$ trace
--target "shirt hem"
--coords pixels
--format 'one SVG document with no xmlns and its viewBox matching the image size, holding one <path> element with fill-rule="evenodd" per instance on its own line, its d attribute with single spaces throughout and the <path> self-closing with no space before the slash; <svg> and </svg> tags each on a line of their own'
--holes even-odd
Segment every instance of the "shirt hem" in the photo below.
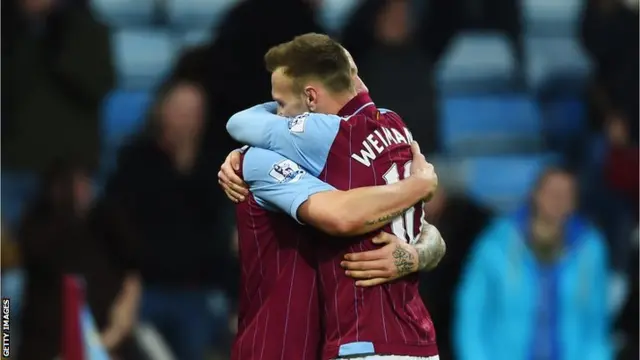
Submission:
<svg viewBox="0 0 640 360">
<path fill-rule="evenodd" d="M 375 355 L 386 355 L 405 356 L 428 357 L 439 355 L 437 346 L 435 343 L 429 344 L 412 345 L 408 344 L 394 344 L 374 343 Z M 327 347 L 324 349 L 322 359 L 325 360 L 330 360 L 340 358 L 338 355 L 339 351 L 339 347 L 333 346 L 335 347 Z M 366 355 L 372 355 L 371 353 Z"/>
</svg>

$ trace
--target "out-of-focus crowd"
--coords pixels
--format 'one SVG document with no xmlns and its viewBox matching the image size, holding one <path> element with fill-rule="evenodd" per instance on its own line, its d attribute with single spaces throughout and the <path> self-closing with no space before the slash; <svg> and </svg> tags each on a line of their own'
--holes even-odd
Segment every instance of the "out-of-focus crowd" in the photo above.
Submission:
<svg viewBox="0 0 640 360">
<path fill-rule="evenodd" d="M 176 360 L 225 359 L 233 324 L 238 268 L 231 205 L 218 188 L 216 174 L 226 154 L 237 146 L 223 128 L 227 119 L 237 111 L 270 99 L 270 82 L 262 57 L 271 46 L 308 32 L 326 32 L 336 36 L 352 54 L 376 104 L 400 112 L 437 169 L 444 187 L 428 205 L 428 220 L 439 228 L 447 243 L 447 255 L 436 270 L 422 275 L 422 294 L 436 326 L 441 359 L 579 360 L 578 349 L 586 349 L 592 359 L 638 359 L 638 3 L 631 0 L 472 0 L 423 1 L 399 0 L 209 0 L 4 0 L 2 10 L 2 295 L 12 298 L 14 359 L 54 359 L 60 352 L 63 274 L 80 274 L 85 280 L 86 296 L 106 348 L 118 359 L 154 359 L 165 346 L 148 339 L 158 336 Z M 170 68 L 161 72 L 163 58 Z"/>
</svg>

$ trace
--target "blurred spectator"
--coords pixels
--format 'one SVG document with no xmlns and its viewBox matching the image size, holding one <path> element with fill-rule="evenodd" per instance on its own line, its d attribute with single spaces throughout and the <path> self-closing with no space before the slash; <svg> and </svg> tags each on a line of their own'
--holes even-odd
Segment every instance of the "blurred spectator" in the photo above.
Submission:
<svg viewBox="0 0 640 360">
<path fill-rule="evenodd" d="M 234 147 L 239 146 L 228 135 L 224 127 L 227 119 L 236 112 L 253 105 L 271 100 L 270 91 L 270 75 L 265 69 L 263 57 L 269 48 L 282 42 L 289 41 L 295 36 L 309 32 L 323 32 L 315 21 L 313 2 L 308 0 L 246 0 L 238 3 L 225 18 L 221 24 L 214 29 L 214 42 L 204 47 L 193 49 L 183 56 L 174 74 L 179 77 L 187 77 L 199 83 L 205 90 L 210 108 L 210 119 L 205 130 L 205 147 L 208 155 L 217 157 L 218 163 L 222 163 L 227 153 Z"/>
<path fill-rule="evenodd" d="M 136 322 L 141 286 L 135 269 L 132 233 L 122 217 L 122 211 L 115 204 L 102 201 L 94 203 L 91 183 L 84 168 L 75 165 L 57 164 L 45 175 L 38 199 L 27 213 L 19 233 L 27 279 L 25 293 L 21 343 L 18 353 L 19 358 L 30 360 L 49 360 L 59 355 L 62 325 L 62 277 L 66 274 L 77 274 L 85 278 L 86 299 L 102 334 L 103 343 L 112 353 L 125 359 L 138 360 L 130 333 Z"/>
<path fill-rule="evenodd" d="M 616 272 L 612 285 L 614 309 L 622 305 L 627 293 L 629 272 L 634 275 L 638 269 L 629 267 L 629 252 L 631 248 L 631 234 L 637 223 L 639 172 L 638 142 L 639 124 L 638 108 L 640 95 L 637 80 L 640 75 L 638 71 L 639 63 L 638 30 L 639 22 L 637 6 L 631 6 L 629 2 L 618 0 L 589 0 L 585 8 L 582 24 L 582 42 L 596 65 L 596 69 L 590 93 L 590 116 L 594 135 L 587 140 L 582 164 L 584 189 L 583 200 L 584 207 L 602 226 L 611 247 L 612 265 Z"/>
<path fill-rule="evenodd" d="M 218 188 L 216 176 L 219 166 L 211 156 L 200 151 L 203 138 L 205 103 L 204 95 L 200 87 L 188 81 L 170 79 L 160 90 L 150 113 L 147 132 L 122 149 L 116 171 L 107 183 L 106 197 L 123 199 L 130 211 L 141 236 L 140 271 L 145 285 L 141 313 L 142 319 L 153 324 L 165 338 L 177 358 L 183 360 L 201 360 L 216 337 L 216 330 L 226 328 L 227 316 L 224 293 L 235 295 L 235 263 L 232 258 L 229 237 L 225 229 L 229 226 L 219 208 L 222 194 Z"/>
<path fill-rule="evenodd" d="M 612 358 L 609 342 L 609 321 L 607 311 L 607 284 L 606 247 L 601 235 L 574 213 L 577 189 L 573 176 L 563 170 L 549 169 L 541 177 L 533 193 L 531 206 L 523 209 L 512 216 L 501 219 L 490 226 L 478 240 L 471 254 L 457 295 L 455 327 L 455 347 L 459 360 L 504 359 L 512 360 L 537 359 L 557 359 L 566 360 L 593 359 L 604 360 Z"/>
<path fill-rule="evenodd" d="M 420 142 L 424 152 L 431 153 L 437 149 L 437 136 L 433 75 L 430 69 L 432 65 L 427 52 L 419 46 L 420 42 L 415 33 L 416 21 L 411 15 L 417 12 L 410 0 L 372 0 L 363 2 L 355 11 L 342 33 L 342 43 L 352 54 L 358 66 L 360 74 L 378 104 L 401 114 L 416 140 Z"/>
<path fill-rule="evenodd" d="M 2 38 L 10 43 L 3 50 L 3 99 L 3 150 L 2 154 L 3 167 L 15 170 L 44 171 L 55 159 L 78 155 L 92 169 L 97 166 L 99 147 L 99 110 L 101 101 L 114 84 L 114 71 L 112 65 L 108 29 L 96 21 L 86 7 L 62 0 L 18 0 L 19 4 L 9 33 Z"/>
<path fill-rule="evenodd" d="M 504 32 L 510 39 L 517 59 L 522 67 L 523 52 L 522 43 L 521 1 L 513 0 L 451 0 L 449 1 L 429 1 L 427 8 L 427 16 L 419 30 L 422 39 L 433 61 L 438 62 L 445 53 L 450 42 L 459 31 L 468 29 L 485 30 L 496 30 Z"/>
<path fill-rule="evenodd" d="M 455 288 L 458 283 L 464 262 L 474 240 L 486 226 L 491 216 L 491 212 L 462 195 L 449 194 L 440 186 L 438 191 L 426 207 L 427 221 L 437 227 L 440 231 L 447 244 L 447 254 L 433 271 L 422 274 L 420 284 L 422 297 L 430 312 L 432 319 L 437 330 L 438 346 L 439 352 L 442 359 L 452 359 L 451 323 L 453 316 L 453 307 Z"/>
<path fill-rule="evenodd" d="M 595 80 L 591 95 L 592 109 L 592 117 L 597 128 L 619 127 L 624 133 L 630 144 L 638 144 L 639 123 L 638 111 L 640 93 L 637 80 L 639 76 L 639 54 L 638 31 L 639 22 L 637 7 L 631 7 L 621 0 L 589 0 L 585 9 L 582 25 L 582 40 L 584 46 L 596 65 Z"/>
</svg>

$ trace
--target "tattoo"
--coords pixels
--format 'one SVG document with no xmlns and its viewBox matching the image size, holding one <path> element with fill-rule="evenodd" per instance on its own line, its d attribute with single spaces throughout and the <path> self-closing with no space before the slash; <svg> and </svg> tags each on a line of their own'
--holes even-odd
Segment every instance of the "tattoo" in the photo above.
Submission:
<svg viewBox="0 0 640 360">
<path fill-rule="evenodd" d="M 408 208 L 402 210 L 391 213 L 381 217 L 375 220 L 371 220 L 365 221 L 365 226 L 377 225 L 389 222 L 391 220 L 401 215 L 406 211 L 410 208 Z"/>
<path fill-rule="evenodd" d="M 418 240 L 414 246 L 418 254 L 419 262 L 417 267 L 421 270 L 430 270 L 436 267 L 446 252 L 446 245 L 440 233 L 436 227 L 430 224 L 425 223 L 425 224 Z"/>
<path fill-rule="evenodd" d="M 413 271 L 414 263 L 411 254 L 405 249 L 398 245 L 392 253 L 394 260 L 394 264 L 397 270 L 399 278 L 411 273 Z"/>
</svg>

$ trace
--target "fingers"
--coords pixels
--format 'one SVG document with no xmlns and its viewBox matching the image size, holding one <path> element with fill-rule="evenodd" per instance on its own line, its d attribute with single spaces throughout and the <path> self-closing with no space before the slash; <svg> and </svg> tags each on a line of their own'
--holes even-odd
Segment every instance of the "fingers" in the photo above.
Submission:
<svg viewBox="0 0 640 360">
<path fill-rule="evenodd" d="M 226 163 L 221 166 L 221 170 L 218 174 L 219 179 L 226 183 L 231 187 L 233 187 L 237 191 L 241 193 L 246 196 L 248 193 L 247 187 L 242 178 L 239 177 L 236 172 L 232 169 L 232 165 L 230 163 Z"/>
<path fill-rule="evenodd" d="M 420 147 L 417 141 L 412 141 L 411 143 L 411 147 L 412 153 L 414 156 L 419 154 L 422 155 L 420 148 Z"/>
<path fill-rule="evenodd" d="M 341 261 L 341 265 L 345 270 L 354 271 L 382 270 L 386 269 L 387 262 L 383 260 L 375 260 L 371 261 L 356 261 L 358 262 L 350 261 Z"/>
<path fill-rule="evenodd" d="M 380 285 L 391 281 L 395 279 L 391 278 L 372 278 L 374 279 L 363 280 L 359 280 L 355 282 L 356 286 L 361 287 L 370 287 Z"/>
<path fill-rule="evenodd" d="M 381 249 L 371 250 L 363 252 L 346 254 L 344 258 L 348 261 L 368 261 L 380 259 L 385 258 L 386 251 L 382 247 Z"/>
<path fill-rule="evenodd" d="M 235 171 L 239 171 L 240 169 L 241 157 L 241 153 L 238 151 L 234 151 L 229 154 L 228 159 L 232 167 Z"/>
<path fill-rule="evenodd" d="M 389 277 L 393 275 L 389 271 L 381 270 L 369 270 L 365 271 L 351 270 L 347 270 L 345 273 L 346 275 L 355 279 L 369 280 L 374 278 Z"/>
<path fill-rule="evenodd" d="M 223 189 L 228 199 L 235 203 L 238 203 L 243 201 L 241 195 L 231 192 L 227 189 L 224 188 L 224 185 L 223 188 Z"/>
<path fill-rule="evenodd" d="M 248 194 L 248 190 L 247 186 L 242 179 L 237 175 L 236 171 L 240 169 L 241 155 L 238 151 L 232 151 L 227 157 L 218 174 L 219 181 L 218 182 L 229 199 L 235 203 L 243 201 Z"/>
<path fill-rule="evenodd" d="M 244 201 L 245 198 L 243 194 L 236 191 L 231 187 L 229 182 L 224 182 L 221 178 L 217 181 L 222 188 L 225 193 L 225 194 L 232 202 L 236 203 Z"/>
</svg>

